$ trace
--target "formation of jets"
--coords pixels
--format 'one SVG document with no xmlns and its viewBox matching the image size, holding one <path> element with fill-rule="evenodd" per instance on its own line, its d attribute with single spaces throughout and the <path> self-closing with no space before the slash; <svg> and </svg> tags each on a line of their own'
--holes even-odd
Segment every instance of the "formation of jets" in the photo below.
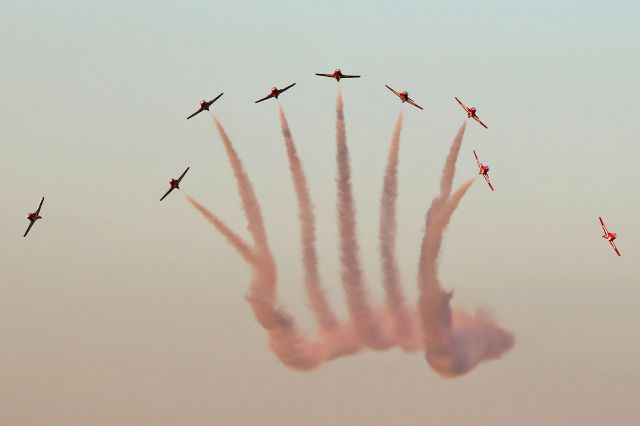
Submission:
<svg viewBox="0 0 640 426">
<path fill-rule="evenodd" d="M 467 118 L 472 118 L 478 123 L 486 129 L 489 127 L 477 116 L 477 108 L 467 106 L 457 97 L 454 98 L 467 114 Z M 408 103 L 423 111 L 423 107 L 417 104 L 414 100 L 410 98 L 407 91 L 397 91 L 385 83 L 385 87 L 398 97 L 402 103 Z M 338 82 L 342 79 L 347 79 L 360 78 L 360 75 L 355 75 L 343 74 L 341 70 L 337 68 L 331 73 L 315 73 L 316 76 L 332 78 Z M 476 151 L 473 151 L 479 170 L 479 174 L 483 176 L 491 191 L 495 191 L 489 177 L 489 167 L 480 161 Z M 621 255 L 614 242 L 617 237 L 617 235 L 608 231 L 603 220 L 600 216 L 599 218 L 604 234 L 601 236 L 608 241 L 617 255 Z M 44 200 L 43 196 L 36 211 L 28 214 L 29 225 L 22 237 L 26 237 L 37 220 L 41 219 L 40 213 Z M 277 99 L 280 95 L 297 84 L 293 83 L 281 89 L 274 86 L 266 96 L 254 102 L 258 103 L 272 98 Z M 188 120 L 204 111 L 209 111 L 210 107 L 224 94 L 221 93 L 210 101 L 204 100 L 200 102 L 199 109 L 187 117 Z M 159 200 L 162 201 L 175 189 L 179 189 L 181 181 L 189 170 L 189 166 L 181 175 L 179 178 L 169 180 L 170 188 Z"/>
</svg>

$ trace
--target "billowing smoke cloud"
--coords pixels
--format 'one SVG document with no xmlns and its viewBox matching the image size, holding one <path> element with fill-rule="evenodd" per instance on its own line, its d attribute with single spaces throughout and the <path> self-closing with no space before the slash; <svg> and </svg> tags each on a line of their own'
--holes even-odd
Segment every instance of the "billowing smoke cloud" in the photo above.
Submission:
<svg viewBox="0 0 640 426">
<path fill-rule="evenodd" d="M 212 213 L 190 196 L 189 201 L 227 240 L 252 267 L 252 282 L 247 299 L 259 324 L 267 331 L 271 349 L 284 364 L 297 370 L 310 370 L 333 358 L 358 352 L 363 345 L 379 350 L 399 345 L 408 352 L 421 348 L 416 343 L 424 342 L 429 364 L 441 375 L 449 377 L 465 373 L 482 361 L 498 357 L 513 345 L 513 336 L 498 326 L 487 312 L 471 315 L 459 310 L 452 313 L 449 303 L 452 294 L 442 290 L 437 275 L 437 262 L 443 235 L 453 213 L 473 181 L 468 181 L 451 195 L 455 166 L 465 127 L 461 127 L 450 150 L 443 173 L 440 195 L 433 201 L 427 215 L 427 228 L 423 239 L 419 267 L 420 300 L 417 310 L 408 307 L 403 294 L 395 254 L 398 155 L 403 114 L 398 116 L 389 153 L 380 208 L 380 246 L 387 303 L 384 308 L 375 310 L 370 307 L 359 260 L 359 248 L 356 236 L 356 219 L 342 100 L 339 93 L 336 106 L 337 120 L 336 129 L 337 193 L 338 224 L 340 241 L 342 280 L 351 319 L 342 323 L 338 322 L 326 299 L 321 286 L 315 242 L 315 219 L 306 179 L 283 110 L 278 110 L 291 172 L 298 202 L 306 293 L 318 324 L 317 341 L 299 332 L 293 319 L 276 302 L 277 270 L 268 242 L 260 207 L 252 185 L 230 140 L 220 123 L 214 119 L 235 177 L 243 209 L 254 246 L 248 245 Z"/>
<path fill-rule="evenodd" d="M 421 293 L 419 303 L 427 361 L 435 371 L 444 376 L 449 377 L 465 374 L 475 367 L 480 362 L 499 357 L 513 346 L 514 340 L 513 335 L 500 327 L 485 312 L 473 316 L 461 311 L 452 312 L 449 303 L 453 293 L 442 290 L 438 277 L 437 264 L 444 231 L 460 201 L 472 184 L 474 180 L 467 181 L 451 195 L 452 184 L 455 173 L 455 166 L 465 128 L 463 123 L 451 147 L 442 175 L 440 196 L 434 199 L 427 213 L 426 230 L 423 239 L 420 258 L 418 280 Z"/>
</svg>

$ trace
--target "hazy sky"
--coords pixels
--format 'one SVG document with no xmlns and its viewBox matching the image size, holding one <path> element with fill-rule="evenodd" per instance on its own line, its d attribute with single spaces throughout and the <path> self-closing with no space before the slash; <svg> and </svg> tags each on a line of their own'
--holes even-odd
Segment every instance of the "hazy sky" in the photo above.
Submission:
<svg viewBox="0 0 640 426">
<path fill-rule="evenodd" d="M 462 425 L 627 425 L 639 422 L 640 358 L 637 268 L 640 250 L 637 115 L 640 96 L 640 4 L 636 1 L 396 1 L 382 6 L 362 1 L 183 2 L 1 1 L 0 6 L 0 112 L 2 119 L 0 162 L 4 176 L 0 203 L 0 423 L 10 425 L 402 425 L 425 424 Z M 425 210 L 436 193 L 444 157 L 464 115 L 453 96 L 476 106 L 489 131 L 470 121 L 458 165 L 458 182 L 477 174 L 472 149 L 491 167 L 494 194 L 479 180 L 460 204 L 445 240 L 441 263 L 441 281 L 455 290 L 454 306 L 491 307 L 501 324 L 516 334 L 516 347 L 502 359 L 481 365 L 463 378 L 444 380 L 429 368 L 422 353 L 368 352 L 333 361 L 310 373 L 293 372 L 277 362 L 245 301 L 251 271 L 178 192 L 159 204 L 170 178 L 192 166 L 181 187 L 207 205 L 242 235 L 247 235 L 233 177 L 211 119 L 205 113 L 185 121 L 201 99 L 225 93 L 213 108 L 234 142 L 255 185 L 278 264 L 280 300 L 309 331 L 313 325 L 302 290 L 297 211 L 274 101 L 253 104 L 274 85 L 298 84 L 280 98 L 303 161 L 316 208 L 322 271 L 326 290 L 343 318 L 346 311 L 339 279 L 335 209 L 335 81 L 313 76 L 337 68 L 364 78 L 342 82 L 364 269 L 374 300 L 382 300 L 377 236 L 378 206 L 386 156 L 397 112 L 406 109 L 400 163 L 398 254 L 406 292 L 416 300 L 416 266 Z M 618 235 L 619 259 L 600 237 L 599 214 Z M 26 214 L 36 208 L 41 196 L 47 196 L 40 220 L 25 240 Z M 383 84 L 407 91 L 425 111 L 401 105 Z"/>
</svg>

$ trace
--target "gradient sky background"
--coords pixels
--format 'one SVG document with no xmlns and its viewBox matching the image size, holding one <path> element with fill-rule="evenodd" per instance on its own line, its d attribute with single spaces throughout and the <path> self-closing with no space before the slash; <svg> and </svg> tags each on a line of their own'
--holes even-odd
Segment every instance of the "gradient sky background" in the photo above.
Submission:
<svg viewBox="0 0 640 426">
<path fill-rule="evenodd" d="M 1 167 L 4 175 L 0 209 L 0 423 L 10 425 L 321 425 L 458 424 L 495 425 L 636 424 L 639 420 L 640 360 L 637 271 L 640 251 L 637 114 L 640 95 L 640 4 L 636 1 L 397 1 L 382 6 L 362 1 L 183 2 L 5 1 L 0 2 Z M 382 300 L 376 226 L 382 176 L 395 117 L 401 108 L 407 110 L 401 148 L 398 252 L 406 291 L 415 301 L 417 257 L 426 208 L 435 195 L 446 151 L 465 115 L 452 96 L 476 106 L 489 131 L 470 121 L 458 165 L 457 182 L 477 174 L 472 149 L 492 168 L 493 193 L 479 180 L 461 203 L 446 237 L 441 262 L 441 280 L 455 291 L 454 306 L 491 307 L 502 325 L 516 334 L 516 347 L 504 357 L 455 380 L 442 379 L 429 368 L 422 353 L 366 352 L 331 362 L 310 373 L 293 372 L 278 363 L 244 299 L 251 271 L 178 192 L 159 204 L 169 178 L 192 166 L 182 185 L 243 235 L 247 234 L 231 171 L 211 120 L 204 114 L 186 122 L 200 99 L 226 93 L 212 108 L 228 130 L 256 187 L 280 270 L 279 294 L 282 302 L 309 331 L 313 325 L 302 291 L 297 212 L 274 102 L 252 103 L 275 85 L 298 84 L 281 98 L 305 167 L 318 217 L 319 245 L 325 288 L 343 316 L 346 310 L 339 281 L 335 216 L 335 82 L 312 75 L 338 68 L 364 77 L 342 83 L 364 266 L 373 299 Z M 600 237 L 599 214 L 619 236 L 620 259 Z M 403 107 L 384 87 L 385 82 L 409 93 L 425 110 Z M 25 240 L 26 217 L 44 194 L 43 218 Z"/>
</svg>

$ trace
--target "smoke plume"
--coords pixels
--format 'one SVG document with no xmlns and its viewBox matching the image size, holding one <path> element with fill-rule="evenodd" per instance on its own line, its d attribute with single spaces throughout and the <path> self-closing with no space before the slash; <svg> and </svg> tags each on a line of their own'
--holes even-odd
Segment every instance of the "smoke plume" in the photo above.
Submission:
<svg viewBox="0 0 640 426">
<path fill-rule="evenodd" d="M 456 208 L 473 181 L 468 181 L 451 194 L 456 162 L 466 127 L 462 125 L 450 149 L 442 175 L 440 193 L 432 202 L 427 214 L 426 227 L 421 246 L 418 274 L 420 296 L 418 306 L 408 306 L 403 293 L 395 253 L 398 158 L 403 115 L 398 116 L 389 152 L 380 205 L 379 239 L 386 303 L 382 308 L 372 309 L 369 302 L 359 258 L 359 247 L 356 235 L 356 209 L 352 191 L 349 152 L 347 144 L 342 98 L 338 93 L 336 109 L 337 217 L 339 233 L 341 276 L 350 315 L 349 320 L 339 323 L 327 300 L 321 285 L 316 248 L 315 218 L 306 178 L 284 112 L 280 108 L 279 116 L 292 178 L 298 202 L 305 290 L 318 326 L 318 333 L 300 333 L 292 317 L 276 303 L 277 268 L 269 246 L 260 206 L 251 182 L 235 149 L 221 124 L 213 117 L 232 169 L 253 245 L 246 243 L 216 216 L 189 195 L 188 200 L 226 239 L 252 268 L 252 279 L 247 299 L 258 322 L 267 332 L 270 347 L 282 363 L 297 370 L 309 370 L 337 357 L 356 353 L 365 346 L 379 351 L 398 345 L 408 352 L 424 348 L 429 365 L 442 376 L 451 377 L 466 373 L 481 362 L 499 357 L 513 346 L 514 337 L 498 325 L 488 312 L 484 311 L 472 315 L 460 310 L 452 311 L 449 304 L 452 294 L 443 290 L 438 278 L 437 263 L 444 233 Z"/>
<path fill-rule="evenodd" d="M 402 285 L 395 255 L 395 247 L 397 226 L 396 215 L 396 205 L 398 193 L 398 168 L 400 141 L 404 114 L 400 112 L 396 121 L 388 156 L 382 191 L 380 206 L 379 237 L 383 282 L 388 307 L 394 323 L 394 330 L 399 341 L 406 349 L 415 348 L 415 343 L 419 343 L 419 339 L 412 339 L 415 335 L 411 315 L 408 309 L 402 289 Z"/>
<path fill-rule="evenodd" d="M 356 235 L 356 216 L 355 205 L 352 192 L 349 152 L 346 140 L 346 132 L 342 97 L 339 92 L 337 99 L 336 108 L 336 159 L 338 176 L 336 180 L 337 184 L 337 218 L 340 242 L 342 278 L 348 308 L 360 338 L 365 345 L 377 349 L 384 349 L 389 345 L 382 336 L 380 327 L 369 305 L 359 258 L 359 247 Z"/>
<path fill-rule="evenodd" d="M 437 262 L 442 242 L 443 234 L 460 201 L 472 184 L 473 180 L 467 181 L 451 195 L 452 184 L 455 173 L 455 166 L 465 128 L 463 123 L 452 145 L 446 161 L 441 180 L 441 194 L 432 203 L 427 213 L 425 234 L 423 238 L 419 266 L 419 275 L 418 280 L 421 293 L 419 303 L 427 361 L 434 370 L 443 376 L 450 377 L 461 375 L 470 371 L 480 362 L 496 358 L 511 348 L 514 342 L 513 335 L 496 324 L 488 314 L 482 312 L 475 315 L 470 315 L 461 310 L 452 313 L 450 306 L 451 292 L 443 291 L 438 277 Z"/>
<path fill-rule="evenodd" d="M 298 202 L 299 218 L 301 234 L 302 255 L 305 274 L 305 286 L 308 298 L 308 302 L 319 326 L 325 332 L 334 329 L 338 322 L 332 310 L 327 301 L 321 285 L 320 275 L 318 269 L 318 258 L 316 250 L 315 217 L 306 179 L 289 127 L 285 114 L 281 106 L 279 106 L 279 116 L 291 174 Z"/>
</svg>

